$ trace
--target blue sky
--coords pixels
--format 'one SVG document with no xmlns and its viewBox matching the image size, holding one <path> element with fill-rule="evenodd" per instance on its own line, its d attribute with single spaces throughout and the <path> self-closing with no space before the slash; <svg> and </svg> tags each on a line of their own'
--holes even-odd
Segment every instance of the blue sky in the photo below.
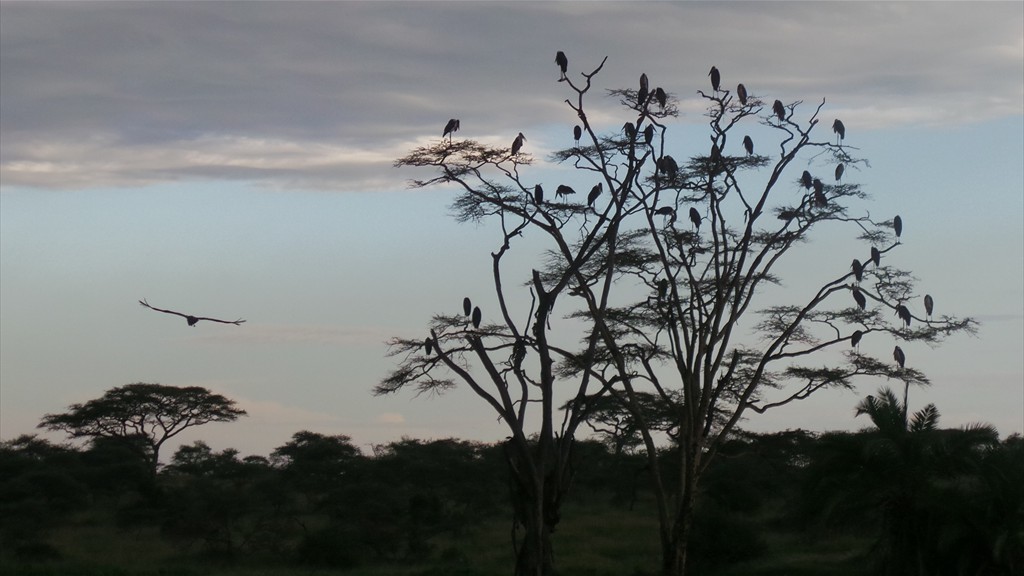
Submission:
<svg viewBox="0 0 1024 576">
<path fill-rule="evenodd" d="M 352 436 L 361 447 L 406 436 L 501 440 L 506 431 L 468 391 L 456 390 L 442 397 L 372 397 L 370 390 L 395 364 L 384 343 L 388 337 L 420 335 L 432 314 L 457 309 L 464 294 L 486 303 L 494 229 L 455 223 L 449 215 L 451 189 L 408 190 L 406 180 L 428 174 L 391 167 L 395 159 L 415 146 L 436 141 L 448 117 L 460 117 L 463 136 L 505 145 L 521 130 L 527 135 L 536 177 L 573 177 L 544 159 L 549 151 L 569 145 L 574 116 L 564 106 L 553 54 L 564 49 L 575 72 L 609 59 L 597 81 L 598 90 L 632 86 L 641 70 L 680 98 L 678 158 L 704 146 L 702 105 L 696 96 L 712 64 L 722 70 L 724 85 L 742 81 L 765 98 L 805 101 L 805 112 L 825 98 L 824 118 L 843 117 L 849 142 L 872 164 L 852 175 L 873 198 L 864 208 L 880 215 L 902 214 L 905 246 L 892 257 L 914 272 L 942 312 L 981 320 L 978 337 L 956 336 L 938 348 L 910 345 L 907 361 L 930 375 L 934 386 L 911 394 L 911 403 L 936 402 L 947 426 L 990 421 L 1004 434 L 1024 431 L 1024 3 L 434 3 L 0 3 L 0 15 L 0 438 L 31 432 L 42 415 L 100 395 L 105 389 L 137 381 L 206 386 L 237 400 L 251 415 L 231 425 L 211 425 L 181 437 L 264 455 L 301 429 Z M 865 379 L 855 392 L 833 392 L 744 423 L 750 429 L 857 429 L 852 407 L 882 383 Z M 811 277 L 806 261 L 826 265 L 847 239 L 824 235 L 793 264 L 785 286 L 798 290 Z M 241 327 L 184 321 L 140 308 L 140 297 L 159 307 L 246 321 Z M 612 101 L 597 97 L 591 118 L 611 132 L 623 124 Z"/>
</svg>

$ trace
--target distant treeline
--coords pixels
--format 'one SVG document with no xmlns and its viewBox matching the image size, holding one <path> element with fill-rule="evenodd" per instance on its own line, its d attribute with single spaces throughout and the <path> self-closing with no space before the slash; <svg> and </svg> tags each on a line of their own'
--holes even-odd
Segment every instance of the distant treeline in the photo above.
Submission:
<svg viewBox="0 0 1024 576">
<path fill-rule="evenodd" d="M 242 561 L 343 569 L 379 563 L 415 563 L 438 557 L 437 539 L 456 540 L 483 521 L 502 517 L 512 526 L 508 464 L 502 446 L 451 439 L 425 441 L 408 439 L 377 446 L 366 455 L 347 438 L 302 431 L 267 456 L 242 456 L 235 450 L 214 451 L 202 440 L 180 447 L 155 477 L 137 452 L 115 440 L 98 438 L 83 448 L 55 444 L 31 435 L 0 443 L 0 559 L 7 568 L 59 562 L 67 554 L 51 535 L 77 522 L 110 523 L 111 533 L 128 538 L 146 528 L 187 556 L 228 563 Z M 768 434 L 738 433 L 714 461 L 702 489 L 692 562 L 714 572 L 714 567 L 763 555 L 766 531 L 788 530 L 806 533 L 808 540 L 851 533 L 871 544 L 864 553 L 877 559 L 877 573 L 906 574 L 892 558 L 908 553 L 931 574 L 1021 574 L 1024 533 L 1024 442 L 1019 436 L 980 442 L 967 430 L 938 430 L 889 438 L 877 431 L 818 434 L 798 430 Z M 647 513 L 649 477 L 645 456 L 594 441 L 575 442 L 574 502 L 596 502 L 634 514 Z M 679 485 L 678 478 L 663 478 L 667 485 Z"/>
</svg>

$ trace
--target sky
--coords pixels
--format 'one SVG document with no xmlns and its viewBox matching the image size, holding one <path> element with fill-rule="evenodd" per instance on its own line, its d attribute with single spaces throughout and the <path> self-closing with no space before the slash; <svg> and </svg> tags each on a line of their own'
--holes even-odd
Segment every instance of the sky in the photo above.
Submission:
<svg viewBox="0 0 1024 576">
<path fill-rule="evenodd" d="M 448 118 L 461 118 L 461 136 L 505 147 L 521 131 L 535 160 L 530 177 L 571 179 L 571 171 L 548 160 L 551 151 L 570 146 L 575 116 L 566 106 L 553 55 L 565 50 L 571 75 L 593 69 L 607 56 L 590 102 L 593 124 L 610 133 L 625 121 L 605 89 L 633 87 L 641 71 L 679 98 L 679 159 L 694 141 L 706 149 L 706 121 L 697 89 L 708 90 L 708 69 L 717 65 L 725 86 L 741 82 L 764 99 L 803 100 L 802 115 L 824 100 L 822 132 L 839 116 L 847 126 L 847 140 L 871 165 L 847 173 L 873 197 L 863 208 L 876 215 L 902 214 L 905 232 L 896 263 L 912 270 L 943 313 L 977 318 L 979 333 L 952 337 L 939 347 L 905 344 L 909 364 L 925 371 L 933 385 L 910 393 L 911 409 L 935 402 L 947 427 L 989 422 L 1003 435 L 1024 431 L 1024 3 L 796 2 L 316 2 L 0 2 L 0 440 L 35 432 L 40 418 L 134 381 L 206 388 L 235 400 L 249 415 L 231 424 L 211 424 L 185 432 L 177 439 L 266 456 L 300 430 L 349 435 L 361 449 L 406 437 L 498 441 L 509 435 L 493 413 L 465 388 L 438 395 L 373 397 L 371 389 L 397 365 L 385 341 L 423 334 L 433 314 L 458 310 L 464 295 L 493 305 L 489 254 L 500 238 L 494 226 L 456 223 L 449 209 L 454 189 L 409 189 L 408 180 L 431 174 L 392 164 L 416 146 L 438 142 Z M 854 391 L 836 391 L 742 422 L 750 430 L 854 430 L 868 425 L 853 407 L 885 382 L 865 378 Z M 783 269 L 794 294 L 838 251 L 847 263 L 845 239 L 824 236 Z M 146 310 L 136 303 L 144 297 L 154 306 L 247 323 L 186 325 L 183 319 Z"/>
</svg>

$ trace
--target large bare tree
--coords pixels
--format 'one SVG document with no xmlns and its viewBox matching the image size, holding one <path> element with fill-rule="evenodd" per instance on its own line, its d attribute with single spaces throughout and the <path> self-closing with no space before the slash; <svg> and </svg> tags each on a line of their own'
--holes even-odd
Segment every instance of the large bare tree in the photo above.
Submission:
<svg viewBox="0 0 1024 576">
<path fill-rule="evenodd" d="M 953 333 L 974 330 L 973 320 L 911 312 L 921 300 L 911 274 L 888 264 L 888 256 L 900 247 L 900 218 L 873 218 L 865 208 L 867 196 L 849 177 L 849 168 L 867 165 L 846 141 L 846 127 L 838 120 L 824 135 L 818 125 L 824 107 L 776 101 L 770 107 L 753 91 L 724 89 L 718 69 L 712 70 L 712 89 L 696 91 L 707 110 L 707 135 L 688 141 L 706 151 L 679 162 L 670 154 L 683 140 L 669 138 L 670 123 L 678 114 L 678 99 L 642 74 L 637 88 L 607 91 L 624 109 L 621 125 L 595 126 L 589 121 L 587 101 L 603 62 L 590 72 L 562 77 L 569 95 L 565 105 L 579 123 L 580 142 L 553 154 L 552 160 L 573 166 L 563 182 L 542 187 L 529 179 L 529 157 L 469 140 L 452 140 L 415 150 L 396 164 L 435 168 L 435 178 L 413 182 L 414 187 L 453 183 L 460 191 L 453 207 L 459 220 L 500 222 L 503 240 L 492 256 L 498 320 L 478 327 L 462 314 L 436 316 L 427 340 L 395 339 L 392 351 L 405 355 L 398 368 L 376 388 L 383 394 L 411 385 L 436 392 L 462 381 L 488 402 L 510 427 L 509 461 L 521 492 L 516 509 L 527 530 L 519 555 L 519 574 L 550 574 L 549 532 L 557 522 L 558 504 L 568 487 L 571 439 L 588 415 L 607 417 L 609 397 L 621 407 L 646 449 L 656 496 L 665 574 L 683 575 L 700 479 L 722 442 L 746 415 L 772 410 L 830 388 L 850 388 L 860 376 L 894 379 L 908 385 L 929 383 L 923 372 L 907 366 L 902 351 L 882 360 L 860 352 L 860 340 L 937 342 Z M 830 276 L 822 285 L 792 287 L 783 296 L 764 289 L 778 283 L 779 264 L 799 258 L 800 248 L 818 229 L 850 238 L 846 256 L 808 263 Z M 541 232 L 551 245 L 529 277 L 532 311 L 521 320 L 509 303 L 501 260 L 524 233 Z M 540 411 L 540 432 L 530 440 L 526 414 L 536 404 Z M 751 127 L 760 133 L 758 147 L 743 129 Z M 553 323 L 552 310 L 557 297 L 560 323 Z M 677 452 L 665 459 L 665 441 Z M 556 431 L 557 406 L 565 407 Z M 574 194 L 572 184 L 591 194 Z"/>
</svg>

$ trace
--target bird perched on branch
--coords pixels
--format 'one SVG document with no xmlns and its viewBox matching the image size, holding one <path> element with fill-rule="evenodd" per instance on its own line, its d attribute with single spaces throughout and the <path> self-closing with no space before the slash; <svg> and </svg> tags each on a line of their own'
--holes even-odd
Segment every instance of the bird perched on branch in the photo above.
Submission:
<svg viewBox="0 0 1024 576">
<path fill-rule="evenodd" d="M 852 262 L 851 267 L 857 281 L 857 282 L 861 282 L 863 278 L 864 267 L 858 259 L 854 259 Z"/>
<path fill-rule="evenodd" d="M 472 305 L 471 301 L 469 297 L 465 297 L 463 300 L 463 310 L 465 316 L 470 316 L 472 309 Z"/>
<path fill-rule="evenodd" d="M 908 328 L 911 324 L 912 316 L 908 308 L 902 304 L 897 305 L 896 313 L 898 317 L 904 322 Z"/>
<path fill-rule="evenodd" d="M 559 81 L 562 81 L 566 79 L 567 65 L 567 57 L 563 51 L 558 51 L 556 55 L 555 64 L 559 67 L 561 75 Z"/>
<path fill-rule="evenodd" d="M 777 117 L 780 122 L 784 121 L 786 112 L 785 108 L 781 101 L 777 99 L 773 105 L 773 111 Z"/>
<path fill-rule="evenodd" d="M 588 206 L 592 206 L 596 200 L 602 192 L 603 187 L 603 183 L 599 183 L 593 187 L 590 192 L 587 200 Z"/>
<path fill-rule="evenodd" d="M 802 174 L 801 179 L 801 183 L 804 188 L 808 190 L 812 189 L 813 182 L 812 175 L 806 169 Z"/>
<path fill-rule="evenodd" d="M 863 311 L 866 307 L 866 298 L 858 287 L 854 287 L 852 291 L 853 296 L 859 308 Z"/>
<path fill-rule="evenodd" d="M 871 260 L 877 268 L 880 264 L 881 253 L 876 247 L 872 246 L 871 249 Z"/>
<path fill-rule="evenodd" d="M 700 225 L 702 218 L 696 208 L 692 207 L 689 210 L 689 217 L 695 228 L 695 229 L 699 230 Z"/>
<path fill-rule="evenodd" d="M 898 215 L 893 218 L 893 227 L 896 238 L 898 243 L 902 233 L 903 225 L 901 217 Z"/>
<path fill-rule="evenodd" d="M 578 125 L 577 124 L 574 128 L 574 139 L 577 146 L 578 146 L 582 135 L 582 128 Z"/>
<path fill-rule="evenodd" d="M 443 136 L 448 136 L 450 142 L 454 132 L 459 130 L 460 126 L 460 119 L 451 118 L 447 123 L 444 129 Z"/>
<path fill-rule="evenodd" d="M 149 305 L 147 301 L 144 299 L 139 301 L 141 305 L 150 309 L 161 312 L 175 315 L 183 317 L 186 319 L 188 326 L 192 327 L 199 321 L 206 320 L 221 323 L 239 325 L 246 320 L 240 319 L 233 321 L 228 321 L 214 318 L 193 316 L 174 311 L 157 308 Z"/>
<path fill-rule="evenodd" d="M 479 307 L 474 307 L 472 314 L 472 323 L 474 328 L 479 328 L 481 323 L 482 317 L 482 313 Z"/>
<path fill-rule="evenodd" d="M 894 349 L 893 355 L 895 360 L 900 368 L 904 368 L 906 359 L 905 355 L 901 348 L 897 345 Z"/>
<path fill-rule="evenodd" d="M 710 71 L 709 74 L 714 92 L 718 92 L 720 85 L 720 73 L 717 67 L 713 66 Z"/>
<path fill-rule="evenodd" d="M 526 140 L 525 136 L 520 132 L 514 140 L 511 147 L 511 154 L 514 155 L 518 153 Z"/>
<path fill-rule="evenodd" d="M 540 184 L 536 184 L 534 191 L 534 197 L 535 203 L 539 205 L 543 203 L 544 193 L 542 186 Z"/>
<path fill-rule="evenodd" d="M 931 295 L 926 294 L 924 298 L 924 304 L 927 317 L 930 319 L 932 315 L 934 306 L 934 301 Z"/>
<path fill-rule="evenodd" d="M 850 338 L 851 346 L 859 348 L 859 344 L 863 336 L 863 332 L 860 330 L 855 330 L 852 334 Z"/>
<path fill-rule="evenodd" d="M 646 73 L 642 73 L 640 77 L 639 84 L 640 84 L 637 97 L 639 106 L 642 107 L 645 103 L 649 94 L 648 79 Z"/>
<path fill-rule="evenodd" d="M 576 193 L 574 189 L 567 185 L 558 185 L 558 187 L 556 190 L 556 197 L 560 197 Z"/>
<path fill-rule="evenodd" d="M 843 163 L 839 163 L 836 167 L 835 172 L 835 178 L 837 182 L 840 181 L 845 171 L 845 167 Z"/>
<path fill-rule="evenodd" d="M 657 87 L 654 92 L 654 98 L 658 101 L 659 105 L 662 110 L 664 109 L 667 103 L 667 94 L 662 87 Z"/>
<path fill-rule="evenodd" d="M 832 127 L 834 132 L 838 135 L 840 141 L 845 139 L 845 126 L 841 120 L 837 119 L 834 122 Z"/>
<path fill-rule="evenodd" d="M 747 90 L 744 84 L 741 83 L 737 85 L 737 95 L 740 101 L 741 105 L 747 105 Z"/>
<path fill-rule="evenodd" d="M 750 135 L 745 135 L 743 141 L 744 148 L 748 156 L 749 155 L 752 155 L 754 150 L 754 145 Z"/>
</svg>

